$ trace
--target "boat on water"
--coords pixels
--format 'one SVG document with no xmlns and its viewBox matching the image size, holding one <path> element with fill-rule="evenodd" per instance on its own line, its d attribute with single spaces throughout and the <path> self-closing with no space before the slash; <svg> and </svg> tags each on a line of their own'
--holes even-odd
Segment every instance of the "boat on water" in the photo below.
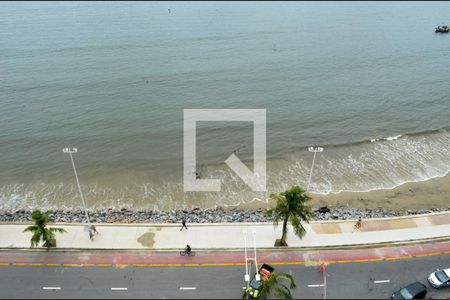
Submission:
<svg viewBox="0 0 450 300">
<path fill-rule="evenodd" d="M 445 33 L 449 33 L 450 29 L 450 27 L 446 26 L 448 25 L 442 25 L 444 26 L 440 26 L 436 27 L 435 32 Z"/>
</svg>

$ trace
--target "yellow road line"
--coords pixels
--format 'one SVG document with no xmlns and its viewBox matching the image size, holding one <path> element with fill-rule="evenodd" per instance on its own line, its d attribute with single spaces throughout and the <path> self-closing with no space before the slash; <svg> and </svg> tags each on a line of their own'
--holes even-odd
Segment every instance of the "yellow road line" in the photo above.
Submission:
<svg viewBox="0 0 450 300">
<path fill-rule="evenodd" d="M 86 265 L 80 264 L 69 264 L 65 263 L 60 266 L 69 267 L 81 267 Z"/>
<path fill-rule="evenodd" d="M 144 267 L 147 265 L 145 264 L 132 264 L 133 267 Z M 126 267 L 128 265 L 124 264 L 119 264 L 118 266 L 122 267 L 122 266 Z"/>
<path fill-rule="evenodd" d="M 94 264 L 86 264 L 83 266 L 90 267 L 95 267 L 98 265 Z"/>
<path fill-rule="evenodd" d="M 70 267 L 215 267 L 238 266 L 242 266 L 246 263 L 155 263 L 121 264 L 102 263 L 100 264 L 84 264 L 62 263 L 57 264 L 55 263 L 0 263 L 0 266 L 38 266 L 57 267 L 61 266 Z M 422 257 L 427 257 L 450 254 L 450 249 L 449 251 L 426 253 L 427 254 L 407 255 L 397 257 L 385 258 L 381 257 L 377 258 L 362 259 L 344 260 L 318 261 L 301 261 L 279 262 L 272 262 L 269 264 L 276 265 L 318 265 L 323 263 L 327 264 L 350 263 L 376 262 L 379 261 L 392 261 Z"/>
</svg>

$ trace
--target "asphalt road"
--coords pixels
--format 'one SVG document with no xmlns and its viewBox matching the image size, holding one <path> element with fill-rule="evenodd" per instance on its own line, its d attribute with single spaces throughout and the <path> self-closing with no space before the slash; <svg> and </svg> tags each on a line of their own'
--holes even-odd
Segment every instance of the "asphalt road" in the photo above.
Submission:
<svg viewBox="0 0 450 300">
<path fill-rule="evenodd" d="M 0 266 L 0 298 L 164 298 L 242 298 L 245 266 L 195 267 L 124 267 L 120 268 L 108 267 L 54 267 L 32 266 Z M 401 286 L 417 280 L 426 284 L 429 290 L 427 298 L 440 299 L 450 298 L 450 289 L 436 290 L 429 286 L 426 277 L 438 267 L 450 267 L 450 254 L 427 257 L 373 262 L 343 263 L 332 264 L 327 267 L 326 292 L 327 298 L 389 298 L 391 294 Z M 293 293 L 295 298 L 313 298 L 322 299 L 324 295 L 323 276 L 316 266 L 294 265 L 277 265 L 276 270 L 291 273 L 296 280 L 297 286 Z"/>
</svg>

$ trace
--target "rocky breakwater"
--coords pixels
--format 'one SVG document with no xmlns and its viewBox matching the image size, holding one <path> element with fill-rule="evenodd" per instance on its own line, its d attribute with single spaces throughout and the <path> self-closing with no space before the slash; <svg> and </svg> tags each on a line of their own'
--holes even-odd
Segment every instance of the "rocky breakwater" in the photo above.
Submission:
<svg viewBox="0 0 450 300">
<path fill-rule="evenodd" d="M 270 222 L 274 219 L 270 216 L 266 217 L 264 214 L 266 210 L 260 209 L 251 210 L 247 209 L 224 209 L 220 208 L 203 210 L 199 208 L 195 208 L 191 210 L 146 211 L 123 209 L 119 210 L 107 209 L 95 211 L 88 211 L 91 223 L 179 223 L 184 218 L 187 223 L 212 223 L 265 222 Z M 315 209 L 316 215 L 316 220 L 339 220 L 356 219 L 360 217 L 364 219 L 403 216 L 429 213 L 450 210 L 444 208 L 424 209 L 420 210 L 392 211 L 386 210 L 381 208 L 377 209 L 363 209 L 340 207 L 323 207 Z M 49 219 L 51 222 L 66 223 L 81 223 L 86 222 L 86 217 L 84 211 L 80 210 L 68 211 L 56 210 L 54 211 L 49 211 Z M 27 210 L 19 210 L 14 212 L 0 211 L 0 222 L 31 222 L 31 211 Z"/>
</svg>

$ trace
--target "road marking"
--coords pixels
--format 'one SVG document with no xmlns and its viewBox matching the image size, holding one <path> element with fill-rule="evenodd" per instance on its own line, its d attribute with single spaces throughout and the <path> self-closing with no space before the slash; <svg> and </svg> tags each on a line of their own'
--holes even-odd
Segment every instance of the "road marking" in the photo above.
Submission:
<svg viewBox="0 0 450 300">
<path fill-rule="evenodd" d="M 311 284 L 313 285 L 308 285 L 308 287 L 322 287 L 325 285 L 323 284 Z"/>
<path fill-rule="evenodd" d="M 103 263 L 101 264 L 96 264 L 96 266 L 101 267 L 110 267 L 114 265 L 112 264 Z"/>
<path fill-rule="evenodd" d="M 376 284 L 379 283 L 388 283 L 391 281 L 389 280 L 378 280 L 373 282 Z"/>
<path fill-rule="evenodd" d="M 61 290 L 61 287 L 42 287 L 43 290 Z"/>
<path fill-rule="evenodd" d="M 196 287 L 181 287 L 178 289 L 183 290 L 196 290 Z"/>
<path fill-rule="evenodd" d="M 141 267 L 184 267 L 189 264 L 174 263 L 172 264 L 166 263 L 154 263 L 132 264 L 125 263 L 121 264 L 106 264 L 84 263 L 61 263 L 57 264 L 44 264 L 47 266 L 87 267 L 114 267 L 118 266 L 123 267 L 134 267 L 132 266 Z M 406 256 L 402 256 L 390 258 L 381 258 L 356 259 L 344 260 L 333 260 L 324 262 L 328 264 L 363 263 L 368 262 L 391 261 L 409 259 L 414 256 L 408 255 Z M 243 266 L 246 264 L 237 262 L 235 263 L 208 263 L 190 264 L 189 266 L 206 267 L 217 266 L 215 267 L 234 266 Z M 311 265 L 324 263 L 321 261 L 298 261 L 276 262 L 271 262 L 271 265 L 302 265 L 306 264 Z M 38 266 L 37 264 L 33 263 L 0 262 L 0 267 L 5 266 Z M 427 257 L 450 254 L 450 250 L 415 255 L 418 257 Z"/>
<path fill-rule="evenodd" d="M 116 291 L 123 290 L 128 290 L 128 287 L 111 287 L 111 290 L 118 290 Z"/>
</svg>

